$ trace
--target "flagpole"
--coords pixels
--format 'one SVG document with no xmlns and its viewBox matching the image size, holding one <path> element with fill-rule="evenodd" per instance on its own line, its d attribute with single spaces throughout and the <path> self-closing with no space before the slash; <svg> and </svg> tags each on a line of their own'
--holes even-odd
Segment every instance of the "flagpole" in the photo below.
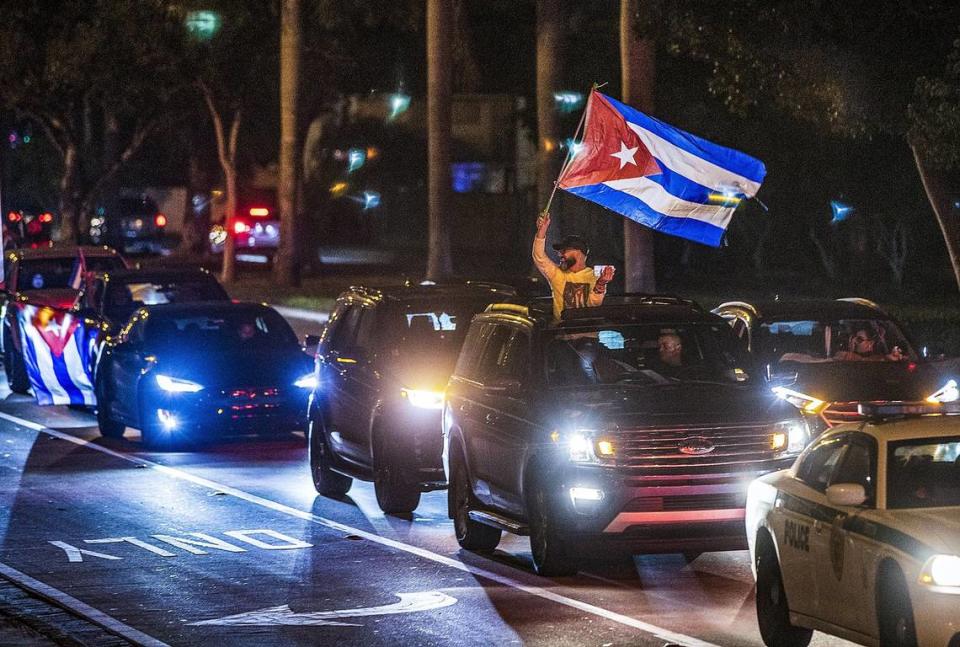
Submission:
<svg viewBox="0 0 960 647">
<path fill-rule="evenodd" d="M 553 184 L 553 188 L 544 209 L 541 213 L 548 213 L 557 190 L 560 180 L 572 162 L 574 155 L 574 149 L 577 143 L 578 138 L 585 122 L 585 118 L 594 92 L 607 83 L 600 85 L 594 83 L 591 88 L 591 92 L 574 135 L 572 139 L 573 143 L 570 147 L 567 155 L 556 179 Z"/>
</svg>

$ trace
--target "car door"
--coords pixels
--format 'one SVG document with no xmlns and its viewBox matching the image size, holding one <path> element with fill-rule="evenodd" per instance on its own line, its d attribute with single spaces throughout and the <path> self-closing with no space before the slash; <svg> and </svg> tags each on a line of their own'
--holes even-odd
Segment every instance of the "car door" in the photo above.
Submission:
<svg viewBox="0 0 960 647">
<path fill-rule="evenodd" d="M 354 333 L 347 346 L 342 347 L 338 356 L 343 381 L 344 397 L 341 414 L 347 418 L 340 424 L 340 432 L 343 438 L 345 449 L 351 458 L 365 465 L 372 465 L 371 426 L 372 413 L 377 403 L 382 373 L 376 370 L 375 355 L 379 314 L 382 307 L 369 304 L 357 304 L 347 320 L 353 328 Z M 343 362 L 351 358 L 353 362 Z"/>
<path fill-rule="evenodd" d="M 864 559 L 868 549 L 867 540 L 862 533 L 851 532 L 865 523 L 859 517 L 860 513 L 875 506 L 875 491 L 877 479 L 877 450 L 875 441 L 865 434 L 851 433 L 836 468 L 831 477 L 830 484 L 849 483 L 862 485 L 868 497 L 862 507 L 832 507 L 833 521 L 828 525 L 824 523 L 819 532 L 824 536 L 815 543 L 814 565 L 817 570 L 815 576 L 820 584 L 818 597 L 819 607 L 818 615 L 825 620 L 865 635 L 874 633 L 876 625 L 873 601 L 875 597 L 868 587 L 873 578 L 868 576 Z"/>
<path fill-rule="evenodd" d="M 109 382 L 108 387 L 114 396 L 110 399 L 111 413 L 114 418 L 133 424 L 139 424 L 139 383 L 148 362 L 144 353 L 143 331 L 146 319 L 138 314 L 132 317 L 113 345 L 104 352 L 103 360 L 110 363 L 107 378 Z"/>
<path fill-rule="evenodd" d="M 784 482 L 771 516 L 771 525 L 777 540 L 784 586 L 791 610 L 807 616 L 816 617 L 819 607 L 817 600 L 822 583 L 818 582 L 816 560 L 818 555 L 824 554 L 823 542 L 828 541 L 828 534 L 823 533 L 823 525 L 833 520 L 827 512 L 825 491 L 845 446 L 844 437 L 834 435 L 820 440 L 811 448 L 798 465 L 795 478 Z"/>
<path fill-rule="evenodd" d="M 359 360 L 349 353 L 355 340 L 362 308 L 359 302 L 345 302 L 343 309 L 335 313 L 336 317 L 331 321 L 332 329 L 323 349 L 323 357 L 325 368 L 322 381 L 327 395 L 328 433 L 332 449 L 336 454 L 355 460 L 359 457 L 361 448 L 355 444 L 356 434 L 351 432 L 350 427 L 357 424 L 355 419 L 358 408 L 352 373 Z M 350 438 L 355 440 L 351 446 Z"/>
</svg>

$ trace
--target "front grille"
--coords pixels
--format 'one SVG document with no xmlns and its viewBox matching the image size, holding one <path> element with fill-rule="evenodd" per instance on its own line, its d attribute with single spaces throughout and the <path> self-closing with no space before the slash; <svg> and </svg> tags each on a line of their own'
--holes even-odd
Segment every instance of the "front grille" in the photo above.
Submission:
<svg viewBox="0 0 960 647">
<path fill-rule="evenodd" d="M 221 391 L 221 409 L 235 419 L 278 413 L 284 403 L 279 387 L 251 387 L 249 388 L 234 388 Z"/>
<path fill-rule="evenodd" d="M 682 511 L 741 508 L 745 506 L 746 493 L 727 493 L 684 495 L 664 497 L 642 497 L 636 498 L 627 503 L 622 512 L 647 512 Z"/>
<path fill-rule="evenodd" d="M 727 473 L 747 471 L 756 472 L 776 468 L 779 455 L 771 449 L 772 433 L 767 425 L 738 425 L 740 426 L 678 427 L 640 429 L 621 432 L 616 435 L 617 465 L 647 474 Z"/>
</svg>

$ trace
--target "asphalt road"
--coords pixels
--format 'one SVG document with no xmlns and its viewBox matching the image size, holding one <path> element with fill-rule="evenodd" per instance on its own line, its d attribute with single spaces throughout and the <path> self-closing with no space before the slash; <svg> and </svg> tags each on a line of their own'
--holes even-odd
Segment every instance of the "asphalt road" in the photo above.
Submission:
<svg viewBox="0 0 960 647">
<path fill-rule="evenodd" d="M 0 403 L 0 570 L 141 644 L 198 645 L 385 644 L 456 645 L 524 643 L 534 645 L 759 645 L 748 556 L 745 552 L 705 553 L 689 564 L 679 555 L 637 556 L 632 567 L 597 562 L 575 577 L 550 579 L 533 575 L 526 538 L 506 537 L 497 552 L 487 558 L 459 551 L 446 515 L 445 492 L 428 493 L 413 516 L 384 516 L 378 509 L 371 484 L 357 482 L 342 501 L 315 496 L 308 473 L 305 440 L 301 434 L 223 441 L 188 452 L 154 453 L 143 450 L 136 430 L 120 441 L 100 438 L 92 414 L 63 407 L 37 407 L 29 398 L 7 395 Z M 818 634 L 814 645 L 846 644 Z"/>
</svg>

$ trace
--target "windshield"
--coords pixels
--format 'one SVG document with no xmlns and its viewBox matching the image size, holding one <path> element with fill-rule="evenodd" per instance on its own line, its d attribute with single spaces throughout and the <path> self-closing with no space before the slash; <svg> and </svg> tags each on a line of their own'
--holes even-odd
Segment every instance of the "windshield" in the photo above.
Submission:
<svg viewBox="0 0 960 647">
<path fill-rule="evenodd" d="M 545 359 L 548 383 L 555 386 L 568 386 L 594 384 L 674 384 L 686 382 L 713 382 L 725 384 L 736 384 L 750 381 L 753 373 L 749 359 L 739 347 L 726 324 L 663 324 L 649 325 L 623 324 L 583 330 L 557 330 L 546 343 Z"/>
<path fill-rule="evenodd" d="M 20 262 L 17 289 L 21 291 L 27 291 L 33 289 L 56 289 L 71 288 L 71 281 L 75 278 L 75 274 L 78 270 L 78 259 L 74 257 L 62 257 L 24 260 Z M 121 258 L 116 256 L 100 257 L 87 256 L 85 262 L 87 272 L 98 272 L 125 269 L 124 263 Z"/>
<path fill-rule="evenodd" d="M 126 283 L 110 285 L 105 296 L 104 315 L 115 322 L 127 320 L 138 307 L 175 303 L 228 300 L 228 296 L 222 287 L 213 279 L 204 280 Z"/>
<path fill-rule="evenodd" d="M 479 301 L 452 300 L 442 304 L 436 302 L 417 304 L 410 304 L 401 311 L 394 310 L 390 315 L 392 333 L 380 342 L 385 345 L 384 351 L 393 358 L 412 359 L 421 362 L 433 359 L 442 359 L 451 362 L 455 361 L 474 315 L 483 311 L 490 301 L 485 298 Z"/>
<path fill-rule="evenodd" d="M 207 315 L 195 313 L 180 315 L 163 314 L 159 316 L 151 315 L 148 319 L 145 331 L 145 340 L 148 347 L 169 348 L 189 344 L 191 348 L 199 348 L 207 350 L 225 351 L 280 347 L 297 345 L 296 335 L 282 317 L 274 311 L 250 310 L 231 312 L 217 312 Z"/>
<path fill-rule="evenodd" d="M 929 438 L 895 442 L 891 442 L 888 447 L 887 508 L 891 509 L 960 506 L 960 437 L 947 438 Z"/>
<path fill-rule="evenodd" d="M 891 319 L 840 319 L 836 320 L 798 320 L 766 322 L 760 326 L 754 346 L 765 362 L 784 362 L 817 363 L 871 361 L 917 361 L 917 356 L 901 331 Z"/>
</svg>

